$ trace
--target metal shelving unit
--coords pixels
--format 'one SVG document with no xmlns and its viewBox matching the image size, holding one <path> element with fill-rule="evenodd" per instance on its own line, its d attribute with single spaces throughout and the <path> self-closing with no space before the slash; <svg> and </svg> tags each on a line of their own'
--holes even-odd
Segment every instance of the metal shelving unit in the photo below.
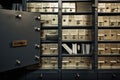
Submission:
<svg viewBox="0 0 120 80">
<path fill-rule="evenodd" d="M 109 25 L 100 25 L 103 21 L 103 23 L 107 21 L 107 18 L 106 21 L 102 20 L 101 22 L 99 17 L 106 17 L 106 16 L 110 17 L 109 20 L 113 15 L 113 18 L 119 16 L 120 18 L 120 11 L 118 12 L 110 12 L 98 11 L 100 10 L 99 3 L 108 3 L 106 4 L 113 3 L 111 4 L 118 3 L 120 6 L 120 0 L 22 0 L 23 8 L 23 10 L 30 12 L 37 13 L 41 15 L 41 22 L 43 22 L 40 29 L 40 36 L 44 36 L 40 39 L 40 62 L 34 70 L 37 69 L 36 71 L 33 71 L 33 67 L 25 70 L 31 74 L 26 74 L 27 78 L 24 80 L 49 80 L 53 79 L 58 80 L 89 80 L 87 79 L 94 80 L 119 80 L 120 74 L 120 50 L 120 39 L 116 40 L 104 38 L 102 38 L 107 36 L 105 35 L 109 35 L 109 33 L 105 32 L 105 31 L 110 30 L 110 35 L 112 38 L 115 34 L 120 35 L 119 33 L 116 33 L 112 34 L 112 31 L 118 30 L 119 32 L 120 28 L 120 22 L 119 20 L 119 25 L 115 26 Z M 90 4 L 91 9 L 87 11 L 80 11 L 76 9 L 75 10 L 73 9 L 77 7 L 77 3 L 88 3 Z M 86 15 L 87 17 L 87 22 L 91 21 L 91 23 L 86 23 L 86 25 L 81 25 L 79 21 L 81 21 Z M 54 36 L 56 31 L 57 34 L 57 38 L 55 39 L 50 39 L 49 33 L 51 31 L 52 36 Z M 42 9 L 39 7 L 41 3 L 48 3 L 55 6 L 50 7 L 47 5 L 42 5 Z M 67 11 L 68 7 L 64 8 L 65 6 L 63 5 L 73 3 L 74 7 L 69 6 L 70 10 Z M 76 21 L 71 17 L 71 16 L 75 18 L 78 17 L 78 20 L 79 19 L 77 24 L 73 23 L 75 25 L 71 25 L 73 19 L 75 21 L 73 22 L 77 22 L 77 18 Z M 85 37 L 85 39 L 81 40 L 81 36 L 82 38 L 84 36 L 91 36 L 89 39 Z M 74 47 L 78 48 L 76 47 L 80 46 L 80 51 L 77 50 L 77 54 Z M 89 33 L 82 35 L 82 30 L 84 31 L 88 31 Z M 84 50 L 89 50 L 86 46 L 90 48 L 89 53 L 86 51 L 84 53 Z M 111 47 L 111 45 L 115 45 L 113 44 L 117 44 L 117 47 Z M 104 34 L 100 33 L 100 29 L 104 31 Z M 28 5 L 29 3 L 35 3 L 29 6 Z M 74 37 L 77 31 L 77 37 L 79 38 Z M 80 19 L 80 15 L 85 16 Z M 48 9 L 50 8 L 54 9 L 53 11 Z M 43 35 L 43 34 L 47 32 L 49 32 L 47 34 Z M 56 25 L 55 20 L 57 20 L 57 24 Z M 67 37 L 66 39 L 66 35 L 68 36 L 69 34 L 69 38 Z M 40 3 L 38 5 L 34 5 L 38 3 Z M 54 17 L 55 14 L 58 17 Z M 118 54 L 114 53 L 118 51 Z M 102 6 L 102 10 L 103 8 L 105 6 Z M 89 18 L 93 18 L 89 20 L 88 21 Z M 99 45 L 102 44 L 102 47 Z M 83 4 L 80 4 L 78 7 L 81 5 Z M 69 20 L 66 19 L 69 18 Z M 48 36 L 48 38 L 45 37 Z M 90 17 L 87 16 L 92 16 Z M 74 33 L 73 35 L 71 34 Z"/>
<path fill-rule="evenodd" d="M 102 49 L 103 48 L 103 52 L 104 52 L 104 54 L 98 54 L 98 65 L 99 65 L 99 68 L 98 68 L 98 79 L 106 79 L 109 80 L 110 79 L 116 80 L 119 79 L 119 76 L 118 75 L 120 74 L 119 71 L 120 69 L 119 69 L 120 67 L 116 67 L 119 66 L 119 59 L 120 59 L 120 56 L 119 56 L 119 43 L 120 43 L 119 39 L 117 38 L 117 35 L 118 34 L 117 31 L 116 31 L 116 34 L 113 34 L 113 31 L 118 30 L 119 32 L 120 28 L 119 25 L 117 25 L 117 21 L 116 21 L 116 25 L 114 25 L 115 23 L 114 23 L 114 20 L 112 20 L 112 17 L 116 18 L 115 17 L 119 17 L 120 15 L 119 14 L 120 12 L 117 11 L 117 12 L 114 11 L 114 9 L 117 10 L 117 9 L 120 9 L 118 7 L 116 7 L 120 3 L 119 0 L 98 0 L 98 30 L 108 31 L 108 30 L 111 31 L 111 33 L 107 33 L 107 34 L 110 34 L 109 37 L 111 37 L 111 39 L 109 38 L 109 39 L 107 39 L 108 38 L 108 35 L 106 36 L 106 33 L 105 33 L 105 37 L 107 37 L 105 40 L 98 40 L 98 53 L 101 53 L 101 51 L 100 48 Z M 103 20 L 100 20 L 100 17 L 108 17 L 108 19 L 106 19 L 106 21 L 109 21 L 109 24 L 105 24 L 105 20 L 103 21 L 104 25 L 100 26 L 100 22 Z M 100 11 L 100 8 L 102 10 L 102 7 L 99 6 L 102 4 L 106 6 L 103 6 L 103 10 L 106 10 L 102 12 L 102 11 Z M 105 47 L 102 47 L 102 48 L 100 47 L 101 45 L 105 45 Z M 104 75 L 106 74 L 106 76 L 102 76 L 102 73 Z M 116 6 L 114 6 L 114 8 L 113 8 L 113 5 L 116 5 Z M 100 34 L 100 31 L 97 32 Z M 105 61 L 105 63 L 104 62 L 102 63 L 102 61 Z M 115 38 L 112 37 L 116 36 Z M 107 47 L 109 48 L 107 49 Z M 107 66 L 109 66 L 108 68 Z M 106 76 L 108 76 L 107 78 Z M 101 67 L 104 66 L 104 67 Z M 113 23 L 112 22 L 113 21 Z M 100 37 L 99 35 L 98 35 Z M 114 62 L 116 62 L 114 63 Z M 111 5 L 111 6 L 110 6 Z M 119 22 L 118 22 L 119 23 Z M 112 25 L 113 24 L 113 25 Z M 105 50 L 104 50 L 105 49 Z M 104 52 L 105 51 L 105 52 Z M 107 52 L 108 51 L 108 52 Z M 116 51 L 116 52 L 115 51 Z M 118 52 L 117 52 L 118 51 Z M 115 77 L 116 76 L 116 77 Z"/>
<path fill-rule="evenodd" d="M 80 29 L 86 30 L 90 30 L 94 31 L 93 28 L 94 30 L 94 25 L 89 25 L 85 26 L 81 25 L 82 26 L 78 25 L 79 26 L 73 25 L 71 26 L 67 25 L 63 25 L 63 20 L 62 16 L 69 16 L 67 15 L 71 16 L 70 15 L 72 16 L 77 15 L 75 16 L 84 15 L 92 15 L 92 19 L 93 17 L 93 11 L 95 10 L 92 10 L 92 7 L 91 8 L 91 11 L 79 12 L 63 12 L 62 8 L 64 3 L 74 3 L 76 4 L 78 2 L 91 3 L 91 6 L 92 6 L 92 1 L 90 0 L 85 0 L 87 1 L 83 0 L 65 0 L 61 1 L 61 0 L 58 1 L 54 0 L 50 0 L 49 3 L 59 2 L 58 3 L 58 12 L 40 12 L 41 16 L 42 14 L 45 15 L 56 15 L 57 13 L 58 17 L 58 26 L 55 26 L 55 27 L 51 25 L 52 26 L 46 26 L 46 25 L 41 28 L 43 30 L 48 30 L 46 29 L 50 30 L 55 29 L 53 30 L 58 30 L 58 41 L 52 41 L 48 40 L 50 41 L 46 40 L 40 42 L 43 43 L 49 43 L 50 45 L 51 41 L 53 44 L 53 42 L 58 43 L 58 55 L 41 55 L 41 59 L 43 57 L 58 57 L 58 70 L 59 80 L 65 79 L 67 78 L 63 75 L 64 71 L 66 75 L 68 73 L 69 74 L 69 66 L 68 68 L 64 67 L 67 62 L 69 63 L 69 61 L 65 61 L 62 59 L 67 58 L 74 58 L 72 59 L 77 58 L 84 58 L 82 59 L 87 58 L 85 59 L 90 58 L 92 58 L 90 59 L 94 58 L 93 51 L 89 54 L 80 54 L 74 55 L 76 54 L 71 55 L 67 53 L 69 52 L 62 52 L 66 50 L 63 50 L 62 44 L 69 44 L 74 43 L 81 44 L 85 43 L 83 44 L 91 44 L 91 47 L 92 45 L 94 41 L 95 40 L 62 40 L 63 32 L 62 30 L 82 30 Z M 71 67 L 71 71 L 72 69 L 73 71 L 74 72 L 69 75 L 73 74 L 76 74 L 72 76 L 74 77 L 71 77 L 71 79 L 75 78 L 75 80 L 79 78 L 79 75 L 83 74 L 81 72 L 79 72 L 84 70 L 88 71 L 83 73 L 88 73 L 87 72 L 91 71 L 93 72 L 94 70 L 94 68 L 90 69 L 79 68 L 80 71 L 79 71 L 76 71 L 76 68 L 72 67 L 74 68 Z M 35 2 L 42 3 L 40 2 L 47 3 L 47 0 L 27 0 L 28 3 L 33 2 L 34 2 L 37 3 Z M 91 64 L 92 68 L 94 66 L 92 62 Z M 81 64 L 85 64 L 83 63 L 85 62 L 81 63 Z M 55 69 L 51 69 L 49 70 L 53 70 Z M 92 48 L 90 49 L 94 50 Z M 37 13 L 39 12 L 34 12 Z M 71 65 L 71 63 L 69 64 Z M 95 73 L 91 73 L 93 74 Z M 67 54 L 64 54 L 65 53 Z M 67 72 L 66 71 L 67 69 Z"/>
</svg>

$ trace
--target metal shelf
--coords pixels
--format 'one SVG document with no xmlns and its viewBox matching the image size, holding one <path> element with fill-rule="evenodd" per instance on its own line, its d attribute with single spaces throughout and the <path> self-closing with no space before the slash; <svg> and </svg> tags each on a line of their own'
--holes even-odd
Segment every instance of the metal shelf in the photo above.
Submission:
<svg viewBox="0 0 120 80">
<path fill-rule="evenodd" d="M 120 0 L 98 0 L 98 2 L 107 2 L 105 3 L 109 2 L 113 3 L 113 2 L 117 3 L 115 2 L 120 2 Z"/>
<path fill-rule="evenodd" d="M 114 54 L 104 54 L 106 55 L 102 54 L 98 54 L 98 57 L 120 57 L 120 54 L 116 54 L 112 53 Z"/>
<path fill-rule="evenodd" d="M 64 73 L 68 73 L 73 72 L 71 73 L 75 72 L 73 73 L 79 73 L 77 72 L 82 73 L 87 73 L 85 72 L 89 73 L 94 72 L 92 69 L 62 69 L 62 71 L 66 72 Z"/>
<path fill-rule="evenodd" d="M 120 29 L 120 26 L 101 26 L 99 27 L 97 28 L 99 29 Z"/>
<path fill-rule="evenodd" d="M 91 2 L 93 0 L 62 0 L 62 2 L 77 2 L 75 1 L 84 2 Z"/>
<path fill-rule="evenodd" d="M 82 14 L 87 15 L 92 15 L 92 11 L 90 12 L 62 12 L 62 15 L 84 15 Z"/>
<path fill-rule="evenodd" d="M 71 55 L 67 53 L 62 53 L 62 57 L 92 57 L 92 56 L 91 52 L 90 54 L 78 54 L 74 55 L 74 54 Z"/>
<path fill-rule="evenodd" d="M 51 55 L 42 55 L 39 57 L 58 57 L 58 55 L 53 55 L 49 54 Z"/>
<path fill-rule="evenodd" d="M 98 72 L 101 73 L 119 73 L 120 69 L 98 69 Z"/>
<path fill-rule="evenodd" d="M 49 29 L 53 29 L 51 30 L 58 29 L 58 26 L 42 26 L 41 28 L 42 30 Z"/>
<path fill-rule="evenodd" d="M 40 12 L 40 14 L 56 14 L 57 16 L 58 12 Z"/>
<path fill-rule="evenodd" d="M 94 27 L 92 26 L 62 26 L 62 29 L 92 29 Z"/>
<path fill-rule="evenodd" d="M 58 12 L 33 12 L 31 13 L 35 13 L 46 14 L 56 14 L 57 16 Z"/>
<path fill-rule="evenodd" d="M 110 41 L 98 41 L 98 43 L 120 43 L 120 41 L 108 40 Z"/>
<path fill-rule="evenodd" d="M 58 41 L 52 40 L 42 40 L 41 43 L 58 43 Z"/>
<path fill-rule="evenodd" d="M 98 12 L 98 16 L 107 16 L 105 15 L 109 16 L 113 16 L 112 15 L 116 16 L 120 15 L 120 12 L 114 13 L 116 12 L 108 12 L 110 13 L 106 12 Z"/>
<path fill-rule="evenodd" d="M 92 43 L 94 41 L 90 40 L 92 41 L 88 40 L 81 40 L 83 41 L 77 40 L 62 40 L 62 43 Z"/>
<path fill-rule="evenodd" d="M 58 2 L 58 0 L 25 0 L 28 2 L 49 2 L 47 1 L 54 2 Z"/>
</svg>

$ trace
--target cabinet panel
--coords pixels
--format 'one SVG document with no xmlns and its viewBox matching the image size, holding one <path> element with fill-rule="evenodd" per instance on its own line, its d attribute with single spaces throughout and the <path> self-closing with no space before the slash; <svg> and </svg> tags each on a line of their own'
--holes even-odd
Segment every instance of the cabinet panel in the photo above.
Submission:
<svg viewBox="0 0 120 80">
<path fill-rule="evenodd" d="M 40 73 L 39 71 L 37 72 L 31 72 L 26 75 L 26 79 L 24 80 L 59 80 L 59 77 L 57 72 L 55 73 L 49 73 L 51 72 L 45 73 Z"/>
<path fill-rule="evenodd" d="M 91 73 L 87 72 L 89 73 L 85 73 L 73 72 L 69 72 L 68 70 L 68 73 L 64 73 L 63 71 L 62 76 L 62 80 L 97 80 L 94 74 L 95 73 Z"/>
<path fill-rule="evenodd" d="M 120 76 L 120 73 L 99 73 L 98 76 L 98 80 L 119 80 L 120 79 L 119 74 Z"/>
<path fill-rule="evenodd" d="M 0 63 L 1 64 L 0 68 L 0 72 L 3 71 L 14 69 L 20 68 L 23 67 L 30 65 L 35 64 L 39 62 L 39 55 L 40 53 L 39 49 L 40 41 L 40 36 L 39 32 L 40 24 L 39 15 L 41 14 L 25 12 L 20 11 L 2 10 L 1 8 L 0 13 L 0 19 L 1 17 L 0 24 L 1 24 L 0 35 L 2 37 L 0 43 L 1 44 L 0 51 L 1 52 L 0 57 L 1 58 Z"/>
</svg>

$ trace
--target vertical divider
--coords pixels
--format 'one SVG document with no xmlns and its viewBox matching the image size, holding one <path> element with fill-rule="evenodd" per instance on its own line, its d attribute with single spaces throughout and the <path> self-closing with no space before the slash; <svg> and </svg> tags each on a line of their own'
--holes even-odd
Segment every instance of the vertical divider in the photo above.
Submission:
<svg viewBox="0 0 120 80">
<path fill-rule="evenodd" d="M 58 0 L 58 68 L 59 76 L 59 80 L 62 80 L 62 69 L 61 71 L 62 67 L 62 0 Z"/>
<path fill-rule="evenodd" d="M 96 80 L 97 80 L 98 76 L 98 53 L 97 55 L 98 51 L 98 0 L 94 0 L 92 7 L 93 7 L 93 23 L 94 29 L 93 28 L 94 32 L 93 36 L 94 34 L 94 39 L 93 43 L 94 47 L 93 58 L 93 67 L 92 67 L 94 71 L 96 78 Z"/>
<path fill-rule="evenodd" d="M 26 10 L 27 6 L 27 0 L 22 0 L 22 9 L 23 11 L 27 11 L 27 8 Z"/>
<path fill-rule="evenodd" d="M 94 47 L 95 47 L 94 50 L 95 59 L 94 62 L 95 60 L 94 69 L 97 70 L 98 66 L 98 53 L 97 55 L 98 51 L 98 9 L 97 11 L 98 7 L 97 9 L 98 5 L 98 0 L 95 0 L 94 14 L 94 28 L 95 32 L 94 37 L 95 35 Z"/>
</svg>

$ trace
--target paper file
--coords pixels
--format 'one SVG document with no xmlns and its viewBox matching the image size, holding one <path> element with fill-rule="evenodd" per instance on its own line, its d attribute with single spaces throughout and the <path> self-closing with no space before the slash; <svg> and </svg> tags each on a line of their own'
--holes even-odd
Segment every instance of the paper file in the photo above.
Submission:
<svg viewBox="0 0 120 80">
<path fill-rule="evenodd" d="M 80 51 L 80 45 L 77 46 L 78 51 Z"/>
<path fill-rule="evenodd" d="M 77 54 L 77 44 L 72 44 L 72 46 L 73 54 Z"/>
<path fill-rule="evenodd" d="M 68 44 L 62 44 L 62 45 L 66 50 L 69 54 L 72 54 L 73 50 L 72 52 L 72 48 L 71 50 L 67 45 Z"/>
<path fill-rule="evenodd" d="M 90 52 L 90 44 L 86 44 L 86 54 L 89 54 Z"/>
<path fill-rule="evenodd" d="M 85 54 L 85 44 L 82 44 L 82 54 Z"/>
</svg>

